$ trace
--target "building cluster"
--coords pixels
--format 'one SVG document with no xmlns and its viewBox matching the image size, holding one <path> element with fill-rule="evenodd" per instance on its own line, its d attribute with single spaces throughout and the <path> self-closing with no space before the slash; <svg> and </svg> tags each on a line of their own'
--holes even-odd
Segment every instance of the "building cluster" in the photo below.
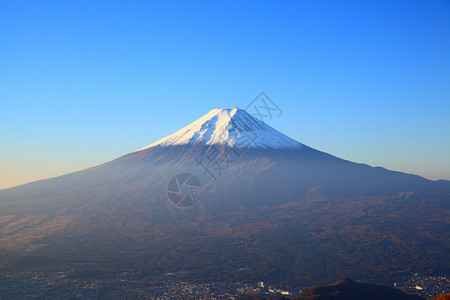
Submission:
<svg viewBox="0 0 450 300">
<path fill-rule="evenodd" d="M 402 281 L 398 281 L 394 283 L 394 287 L 400 289 L 405 292 L 409 294 L 414 294 L 429 299 L 436 297 L 442 294 L 450 293 L 450 276 L 424 276 L 416 273 L 415 275 L 407 279 Z"/>
<path fill-rule="evenodd" d="M 300 290 L 279 289 L 275 287 L 265 285 L 262 281 L 257 284 L 219 282 L 203 283 L 192 283 L 179 280 L 175 274 L 171 273 L 162 274 L 158 276 L 137 279 L 125 272 L 108 278 L 98 279 L 72 279 L 67 272 L 50 273 L 36 272 L 5 272 L 0 274 L 0 299 L 39 299 L 43 298 L 50 299 L 112 299 L 188 299 L 235 299 L 250 296 L 268 297 L 282 295 L 287 297 L 297 295 Z"/>
<path fill-rule="evenodd" d="M 288 298 L 299 294 L 302 290 L 288 287 L 280 288 L 261 281 L 255 284 L 222 282 L 196 283 L 184 281 L 179 273 L 166 273 L 151 277 L 136 278 L 131 274 L 124 272 L 100 279 L 89 279 L 71 278 L 68 272 L 57 272 L 53 273 L 41 272 L 2 272 L 0 276 L 0 299 L 77 299 L 177 299 L 222 299 L 261 298 L 277 296 Z M 417 274 L 394 283 L 394 287 L 402 290 L 407 293 L 417 295 L 430 299 L 444 293 L 450 293 L 450 276 L 424 276 Z"/>
</svg>

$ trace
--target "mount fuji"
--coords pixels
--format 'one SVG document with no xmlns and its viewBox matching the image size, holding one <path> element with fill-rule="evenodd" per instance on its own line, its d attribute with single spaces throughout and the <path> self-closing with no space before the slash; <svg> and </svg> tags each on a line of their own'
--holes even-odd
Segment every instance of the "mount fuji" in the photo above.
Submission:
<svg viewBox="0 0 450 300">
<path fill-rule="evenodd" d="M 450 181 L 432 181 L 418 176 L 347 161 L 309 147 L 288 137 L 241 109 L 228 109 L 214 109 L 193 123 L 158 141 L 107 163 L 81 171 L 0 191 L 0 270 L 37 270 L 46 271 L 65 270 L 81 276 L 91 275 L 100 276 L 126 270 L 140 274 L 157 274 L 165 272 L 181 272 L 193 280 L 295 280 L 304 284 L 323 283 L 344 277 L 386 278 L 399 272 L 439 272 L 450 268 L 448 257 L 450 233 L 448 221 Z"/>
</svg>

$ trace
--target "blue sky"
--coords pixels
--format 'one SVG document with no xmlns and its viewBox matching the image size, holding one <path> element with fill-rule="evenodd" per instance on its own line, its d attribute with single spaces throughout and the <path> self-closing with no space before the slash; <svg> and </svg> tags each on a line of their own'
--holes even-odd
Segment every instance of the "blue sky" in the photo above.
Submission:
<svg viewBox="0 0 450 300">
<path fill-rule="evenodd" d="M 34 180 L 59 175 L 105 162 L 151 143 L 181 128 L 214 108 L 246 107 L 260 91 L 265 91 L 284 111 L 283 115 L 268 122 L 273 127 L 309 146 L 349 160 L 425 176 L 434 179 L 450 179 L 450 1 L 52 1 L 0 1 L 0 189 Z"/>
</svg>

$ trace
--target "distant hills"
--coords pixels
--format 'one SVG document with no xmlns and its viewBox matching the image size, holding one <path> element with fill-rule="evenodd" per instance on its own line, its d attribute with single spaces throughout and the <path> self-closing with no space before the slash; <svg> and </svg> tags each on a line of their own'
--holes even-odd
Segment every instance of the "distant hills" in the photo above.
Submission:
<svg viewBox="0 0 450 300">
<path fill-rule="evenodd" d="M 444 272 L 450 270 L 450 230 L 448 217 L 450 209 L 450 181 L 430 181 L 422 177 L 351 162 L 311 148 L 286 136 L 241 109 L 214 109 L 198 120 L 173 134 L 148 146 L 107 163 L 81 171 L 0 191 L 0 270 L 70 270 L 74 276 L 99 276 L 124 271 L 145 275 L 167 272 L 180 272 L 192 280 L 282 281 L 290 280 L 307 285 L 329 282 L 344 277 L 375 278 L 381 282 L 400 272 Z"/>
<path fill-rule="evenodd" d="M 325 286 L 316 286 L 291 299 L 300 300 L 381 300 L 379 299 L 388 300 L 422 300 L 426 299 L 419 296 L 407 294 L 399 290 L 380 285 L 362 283 L 353 281 L 353 280 L 347 278 Z"/>
</svg>

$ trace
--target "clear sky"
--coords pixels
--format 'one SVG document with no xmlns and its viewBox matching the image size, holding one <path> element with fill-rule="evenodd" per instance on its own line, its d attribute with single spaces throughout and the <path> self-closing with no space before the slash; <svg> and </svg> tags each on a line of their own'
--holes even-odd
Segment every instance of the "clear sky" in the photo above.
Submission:
<svg viewBox="0 0 450 300">
<path fill-rule="evenodd" d="M 214 108 L 246 107 L 260 91 L 265 91 L 285 113 L 269 121 L 270 125 L 302 143 L 345 159 L 421 175 L 431 179 L 450 179 L 450 1 L 359 1 L 241 1 L 26 1 L 0 0 L 0 189 L 81 169 L 108 161 L 149 144 L 183 127 Z"/>
</svg>

